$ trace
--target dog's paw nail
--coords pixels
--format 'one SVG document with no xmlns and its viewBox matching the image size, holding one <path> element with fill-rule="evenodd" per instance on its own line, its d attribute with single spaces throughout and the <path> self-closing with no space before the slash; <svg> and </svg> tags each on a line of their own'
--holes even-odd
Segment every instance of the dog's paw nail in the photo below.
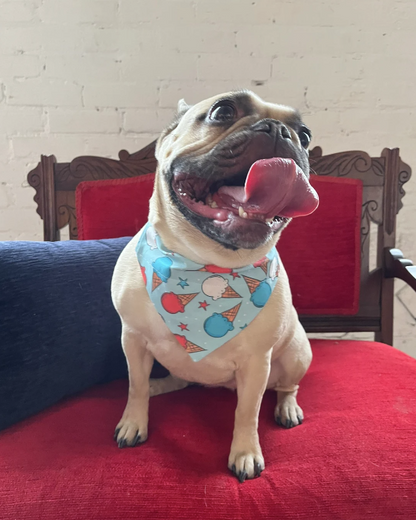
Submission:
<svg viewBox="0 0 416 520">
<path fill-rule="evenodd" d="M 235 464 L 233 464 L 231 469 L 232 473 L 236 475 L 237 477 L 236 468 Z"/>
<path fill-rule="evenodd" d="M 113 438 L 116 442 L 117 440 L 117 438 L 119 433 L 121 429 L 122 428 L 116 428 L 114 434 Z"/>
<path fill-rule="evenodd" d="M 299 416 L 297 416 L 297 418 L 300 426 L 303 422 L 303 418 L 302 418 Z"/>
<path fill-rule="evenodd" d="M 123 449 L 121 448 L 125 448 L 127 446 L 127 442 L 125 438 L 118 440 L 118 448 Z"/>
<path fill-rule="evenodd" d="M 275 421 L 277 425 L 282 426 L 282 422 L 280 417 L 278 415 L 276 418 L 275 416 Z"/>
<path fill-rule="evenodd" d="M 246 480 L 247 476 L 248 476 L 246 471 L 240 471 L 237 476 L 240 483 L 242 483 Z"/>
<path fill-rule="evenodd" d="M 294 425 L 291 419 L 288 419 L 286 422 L 285 427 L 288 429 L 292 428 Z"/>
<path fill-rule="evenodd" d="M 141 437 L 139 431 L 137 431 L 135 436 L 132 442 L 131 446 L 134 447 L 139 443 L 140 443 Z"/>
<path fill-rule="evenodd" d="M 254 464 L 254 469 L 255 477 L 260 477 L 261 473 L 263 470 L 258 462 L 255 461 Z"/>
</svg>

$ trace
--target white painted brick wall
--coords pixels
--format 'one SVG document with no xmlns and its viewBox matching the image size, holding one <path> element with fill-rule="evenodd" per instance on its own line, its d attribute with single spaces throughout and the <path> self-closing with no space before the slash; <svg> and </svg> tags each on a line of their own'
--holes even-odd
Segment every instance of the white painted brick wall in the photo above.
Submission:
<svg viewBox="0 0 416 520">
<path fill-rule="evenodd" d="M 55 154 L 61 162 L 85 153 L 116 157 L 120 149 L 137 150 L 154 138 L 171 118 L 178 99 L 184 97 L 191 103 L 231 88 L 251 88 L 266 99 L 297 106 L 314 132 L 314 143 L 322 146 L 326 152 L 361 148 L 377 156 L 385 146 L 400 147 L 402 157 L 416 169 L 416 30 L 416 0 L 406 0 L 192 0 L 0 0 L 0 239 L 42 239 L 42 226 L 32 201 L 33 191 L 26 183 L 26 174 L 38 161 L 40 153 Z M 415 355 L 416 297 L 404 284 L 397 284 L 396 319 L 396 346 Z M 405 207 L 399 216 L 397 244 L 416 260 L 416 172 L 415 177 L 406 187 Z"/>
</svg>

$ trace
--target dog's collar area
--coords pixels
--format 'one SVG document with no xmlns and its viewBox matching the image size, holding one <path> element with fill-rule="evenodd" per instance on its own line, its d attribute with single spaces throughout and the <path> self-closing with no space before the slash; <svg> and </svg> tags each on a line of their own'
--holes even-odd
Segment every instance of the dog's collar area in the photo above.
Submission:
<svg viewBox="0 0 416 520">
<path fill-rule="evenodd" d="M 148 223 L 142 233 L 136 247 L 136 253 L 148 294 L 161 318 L 174 335 L 178 343 L 191 357 L 194 361 L 198 361 L 224 344 L 245 329 L 266 304 L 277 282 L 279 270 L 279 257 L 274 246 L 267 255 L 252 264 L 239 268 L 223 268 L 210 264 L 205 265 L 194 262 L 181 255 L 166 248 L 152 226 Z"/>
</svg>

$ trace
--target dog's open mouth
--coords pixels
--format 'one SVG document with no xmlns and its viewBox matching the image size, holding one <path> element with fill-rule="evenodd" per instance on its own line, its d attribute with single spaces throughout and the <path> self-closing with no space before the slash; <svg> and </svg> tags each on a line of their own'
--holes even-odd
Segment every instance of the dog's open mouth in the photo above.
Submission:
<svg viewBox="0 0 416 520">
<path fill-rule="evenodd" d="M 276 232 L 289 218 L 311 214 L 317 207 L 319 202 L 317 193 L 311 186 L 302 169 L 291 159 L 275 157 L 270 159 L 262 159 L 255 162 L 248 171 L 214 181 L 180 172 L 174 174 L 172 185 L 173 189 L 181 202 L 194 213 L 220 223 L 225 222 L 231 218 L 239 218 L 266 224 Z"/>
</svg>

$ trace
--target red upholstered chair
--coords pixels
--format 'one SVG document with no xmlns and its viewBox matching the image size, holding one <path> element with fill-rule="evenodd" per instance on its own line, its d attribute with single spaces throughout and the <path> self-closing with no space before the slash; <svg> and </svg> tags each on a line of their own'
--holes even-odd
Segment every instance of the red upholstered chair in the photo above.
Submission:
<svg viewBox="0 0 416 520">
<path fill-rule="evenodd" d="M 373 158 L 362 152 L 348 152 L 324 156 L 318 148 L 311 153 L 311 164 L 318 176 L 311 179 L 321 198 L 320 208 L 311 216 L 293 221 L 277 244 L 290 278 L 294 301 L 308 332 L 375 332 L 377 342 L 326 339 L 312 340 L 314 361 L 301 386 L 299 401 L 305 412 L 306 422 L 290 431 L 278 428 L 273 422 L 274 394 L 266 391 L 258 426 L 267 468 L 260 479 L 240 484 L 225 469 L 232 432 L 235 395 L 227 390 L 192 387 L 179 392 L 155 397 L 150 404 L 150 434 L 148 442 L 135 449 L 118 450 L 110 436 L 126 401 L 127 385 L 124 380 L 93 389 L 14 427 L 0 439 L 0 449 L 16 450 L 9 463 L 16 483 L 16 497 L 0 496 L 0 509 L 11 515 L 13 500 L 25 502 L 25 515 L 18 518 L 77 519 L 239 519 L 243 518 L 415 520 L 416 514 L 416 361 L 392 348 L 393 276 L 398 276 L 415 287 L 415 270 L 395 249 L 395 223 L 404 193 L 402 186 L 410 177 L 410 169 L 400 159 L 398 150 L 384 150 L 381 157 Z M 36 188 L 40 214 L 45 222 L 45 240 L 59 240 L 59 229 L 69 222 L 71 238 L 92 239 L 134 234 L 144 223 L 155 167 L 153 144 L 137 154 L 120 153 L 120 161 L 86 156 L 61 165 L 52 157 L 43 157 L 37 168 L 29 174 L 29 182 Z M 369 270 L 370 221 L 378 226 L 376 268 Z M 25 441 L 30 437 L 38 448 L 27 463 Z M 52 431 L 58 422 L 60 434 L 44 437 L 42 432 Z M 82 428 L 73 426 L 74 420 L 82 417 Z"/>
</svg>

